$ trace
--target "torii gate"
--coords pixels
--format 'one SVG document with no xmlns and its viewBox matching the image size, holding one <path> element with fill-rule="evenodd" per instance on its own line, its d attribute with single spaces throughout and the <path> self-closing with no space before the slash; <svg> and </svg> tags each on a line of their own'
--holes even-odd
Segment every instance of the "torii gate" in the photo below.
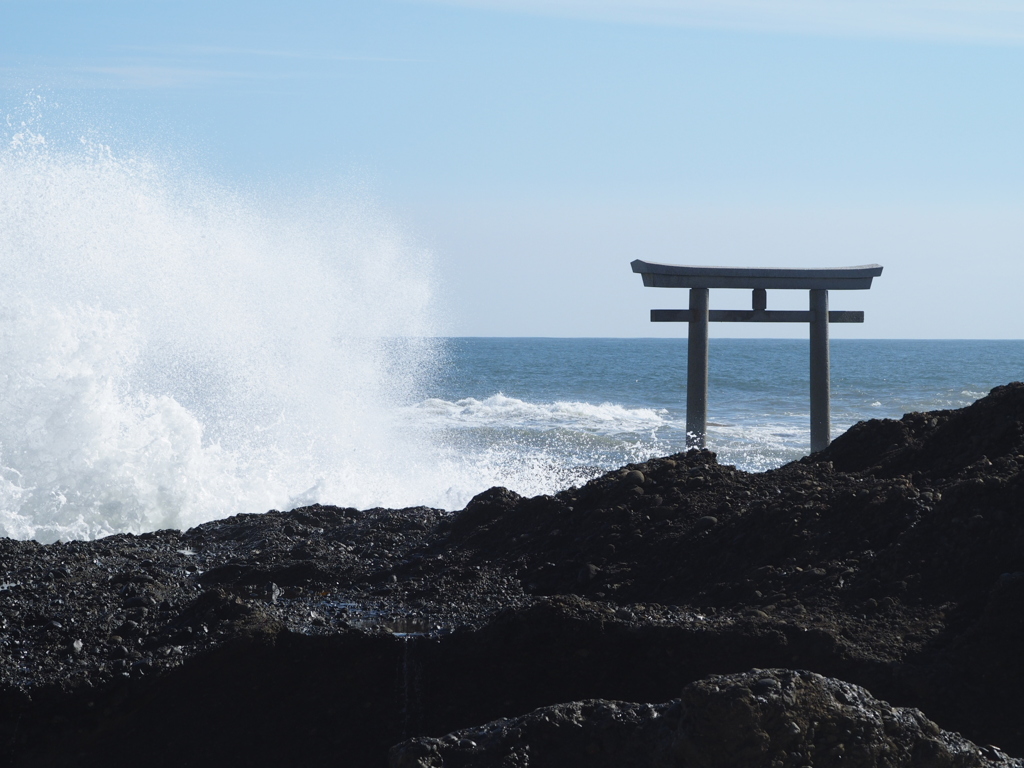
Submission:
<svg viewBox="0 0 1024 768">
<path fill-rule="evenodd" d="M 689 310 L 651 310 L 651 322 L 688 322 L 687 398 L 686 415 L 687 447 L 705 447 L 707 428 L 708 355 L 708 322 L 805 322 L 810 324 L 810 396 L 811 452 L 822 450 L 830 444 L 830 380 L 829 323 L 863 323 L 863 311 L 828 311 L 828 290 L 869 290 L 873 278 L 881 274 L 883 267 L 876 264 L 854 267 L 814 269 L 718 267 L 656 264 L 635 259 L 631 264 L 632 272 L 641 274 L 645 287 L 689 288 Z M 809 311 L 767 311 L 766 289 L 770 289 L 809 289 Z M 709 310 L 709 292 L 711 288 L 752 289 L 752 310 Z"/>
</svg>

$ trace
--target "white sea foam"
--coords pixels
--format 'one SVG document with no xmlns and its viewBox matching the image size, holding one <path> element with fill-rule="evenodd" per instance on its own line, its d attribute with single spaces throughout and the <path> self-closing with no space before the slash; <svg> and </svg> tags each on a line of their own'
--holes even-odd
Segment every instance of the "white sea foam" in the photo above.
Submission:
<svg viewBox="0 0 1024 768">
<path fill-rule="evenodd" d="M 429 471 L 436 449 L 395 421 L 396 407 L 412 400 L 419 381 L 433 359 L 430 256 L 411 244 L 377 206 L 355 196 L 322 197 L 283 211 L 203 179 L 85 142 L 77 149 L 52 150 L 42 136 L 20 128 L 0 153 L 0 361 L 0 534 L 48 540 L 192 525 L 213 518 L 312 501 L 397 505 L 432 500 L 441 484 Z"/>
<path fill-rule="evenodd" d="M 532 403 L 499 393 L 482 400 L 467 398 L 452 402 L 434 398 L 423 401 L 412 408 L 411 416 L 421 418 L 424 423 L 432 423 L 449 428 L 461 426 L 472 427 L 496 426 L 547 429 L 564 426 L 583 431 L 607 435 L 653 431 L 673 424 L 666 409 L 630 408 L 612 403 L 594 404 L 576 401 L 559 401 L 548 403 Z"/>
<path fill-rule="evenodd" d="M 467 398 L 451 401 L 431 397 L 403 410 L 403 418 L 411 428 L 435 435 L 437 444 L 445 446 L 445 453 L 439 457 L 437 471 L 452 482 L 440 506 L 459 509 L 478 491 L 498 484 L 524 495 L 550 494 L 567 487 L 580 484 L 603 471 L 629 462 L 642 461 L 664 452 L 672 452 L 672 443 L 659 436 L 660 431 L 676 431 L 676 438 L 683 434 L 664 409 L 631 408 L 611 403 L 594 404 L 580 401 L 530 402 L 499 393 L 483 399 Z"/>
<path fill-rule="evenodd" d="M 717 453 L 720 463 L 732 464 L 745 471 L 758 472 L 776 467 L 788 461 L 796 460 L 807 453 L 808 434 L 801 424 L 777 423 L 736 425 L 725 427 L 710 427 L 708 434 L 708 447 Z"/>
</svg>

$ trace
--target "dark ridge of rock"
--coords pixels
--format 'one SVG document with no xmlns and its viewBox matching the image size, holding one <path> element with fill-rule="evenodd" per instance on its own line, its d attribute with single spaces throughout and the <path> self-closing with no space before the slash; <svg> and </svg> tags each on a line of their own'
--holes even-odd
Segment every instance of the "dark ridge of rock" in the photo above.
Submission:
<svg viewBox="0 0 1024 768">
<path fill-rule="evenodd" d="M 1018 512 L 1024 502 L 1024 479 L 1015 460 L 1000 461 L 937 480 L 921 476 L 882 477 L 836 472 L 826 463 L 794 464 L 755 476 L 707 463 L 704 456 L 690 454 L 671 457 L 671 470 L 648 461 L 645 494 L 622 499 L 619 477 L 609 474 L 576 491 L 567 491 L 553 498 L 538 497 L 492 513 L 485 524 L 464 533 L 453 529 L 450 545 L 480 563 L 499 561 L 515 571 L 529 591 L 536 594 L 574 593 L 619 601 L 640 600 L 705 606 L 857 598 L 871 607 L 896 600 L 912 605 L 981 599 L 1000 574 L 1023 569 L 1024 526 Z"/>
<path fill-rule="evenodd" d="M 1024 451 L 1024 383 L 1014 382 L 993 389 L 988 396 L 961 410 L 906 414 L 901 420 L 873 420 L 856 424 L 824 450 L 806 459 L 811 462 L 831 461 L 837 470 L 855 472 L 871 469 L 877 477 L 916 472 L 939 478 L 954 474 L 980 462 L 998 460 L 1016 461 Z"/>
<path fill-rule="evenodd" d="M 1020 768 L 1024 761 L 1010 758 L 996 748 L 977 746 L 937 726 L 916 709 L 893 707 L 858 686 L 805 671 L 770 669 L 703 679 L 686 686 L 680 699 L 657 705 L 601 700 L 585 700 L 541 708 L 519 717 L 503 719 L 436 738 L 417 737 L 391 748 L 389 768 L 717 768 L 800 768 L 813 765 L 817 768 Z"/>
<path fill-rule="evenodd" d="M 628 466 L 552 496 L 524 498 L 504 489 L 489 489 L 456 514 L 424 508 L 359 510 L 315 505 L 287 512 L 235 516 L 191 529 L 48 545 L 0 539 L 0 766 L 102 766 L 337 765 L 384 766 L 389 746 L 409 737 L 442 734 L 574 700 L 667 701 L 698 679 L 757 668 L 800 668 L 858 685 L 899 707 L 917 707 L 943 727 L 1024 756 L 1024 456 L 1021 432 L 1024 386 L 1012 383 L 968 408 L 858 425 L 823 452 L 764 474 L 750 474 L 719 464 L 712 452 L 692 451 Z"/>
</svg>

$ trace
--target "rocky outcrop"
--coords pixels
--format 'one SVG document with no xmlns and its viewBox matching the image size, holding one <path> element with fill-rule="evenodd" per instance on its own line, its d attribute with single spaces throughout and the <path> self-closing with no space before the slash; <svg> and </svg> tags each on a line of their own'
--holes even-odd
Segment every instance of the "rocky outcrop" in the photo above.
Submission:
<svg viewBox="0 0 1024 768">
<path fill-rule="evenodd" d="M 966 409 L 861 423 L 820 453 L 763 474 L 750 474 L 719 464 L 712 452 L 692 451 L 625 467 L 553 496 L 524 498 L 504 489 L 487 490 L 457 514 L 424 508 L 360 510 L 321 506 L 229 518 L 191 529 L 48 545 L 0 539 L 0 766 L 336 765 L 385 766 L 390 746 L 414 737 L 448 733 L 558 705 L 565 718 L 610 707 L 638 729 L 663 704 L 565 704 L 574 701 L 664 702 L 707 685 L 707 677 L 767 669 L 784 690 L 803 691 L 785 711 L 789 723 L 833 686 L 860 686 L 897 707 L 919 708 L 942 727 L 981 745 L 997 744 L 1010 755 L 1024 756 L 1024 554 L 1024 385 L 1011 383 Z M 731 743 L 745 726 L 719 702 L 724 739 Z M 966 747 L 959 754 L 1001 759 L 994 749 Z M 785 670 L 805 670 L 845 683 L 830 683 Z"/>
<path fill-rule="evenodd" d="M 390 754 L 390 768 L 666 768 L 803 768 L 1020 768 L 1024 761 L 1012 759 L 994 747 L 979 748 L 957 734 L 944 731 L 916 709 L 893 707 L 857 686 L 810 672 L 774 669 L 707 678 L 688 685 L 679 699 L 656 705 L 600 700 L 580 701 L 541 708 L 520 717 L 503 719 L 436 738 L 415 738 L 393 747 Z"/>
</svg>

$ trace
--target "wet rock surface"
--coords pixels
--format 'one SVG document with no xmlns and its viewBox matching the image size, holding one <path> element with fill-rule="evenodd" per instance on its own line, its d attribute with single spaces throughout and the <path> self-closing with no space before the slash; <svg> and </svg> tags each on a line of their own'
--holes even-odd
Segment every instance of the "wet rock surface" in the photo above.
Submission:
<svg viewBox="0 0 1024 768">
<path fill-rule="evenodd" d="M 888 753 L 867 753 L 843 765 L 987 765 L 1024 752 L 1024 444 L 1024 384 L 1000 387 L 968 408 L 858 424 L 822 452 L 764 474 L 749 474 L 717 463 L 712 453 L 694 451 L 626 467 L 551 497 L 523 498 L 502 488 L 485 491 L 457 514 L 422 508 L 363 511 L 322 506 L 230 518 L 191 529 L 49 545 L 0 539 L 0 765 L 386 765 L 391 745 L 435 745 L 423 765 L 496 765 L 460 761 L 470 753 L 428 739 L 491 721 L 532 723 L 538 707 L 556 721 L 583 716 L 588 728 L 611 716 L 624 732 L 678 720 L 694 691 L 739 690 L 753 668 L 796 695 L 757 710 L 764 721 L 742 717 L 712 695 L 725 745 L 761 732 L 775 745 L 775 719 L 803 723 L 844 685 L 858 702 L 871 691 L 863 712 L 921 709 Z M 766 753 L 750 765 L 831 765 L 815 745 L 815 752 Z M 700 753 L 665 752 L 666 765 L 726 765 L 711 738 Z M 542 747 L 563 765 L 584 764 L 554 743 Z M 930 720 L 980 746 L 927 732 Z"/>
</svg>

